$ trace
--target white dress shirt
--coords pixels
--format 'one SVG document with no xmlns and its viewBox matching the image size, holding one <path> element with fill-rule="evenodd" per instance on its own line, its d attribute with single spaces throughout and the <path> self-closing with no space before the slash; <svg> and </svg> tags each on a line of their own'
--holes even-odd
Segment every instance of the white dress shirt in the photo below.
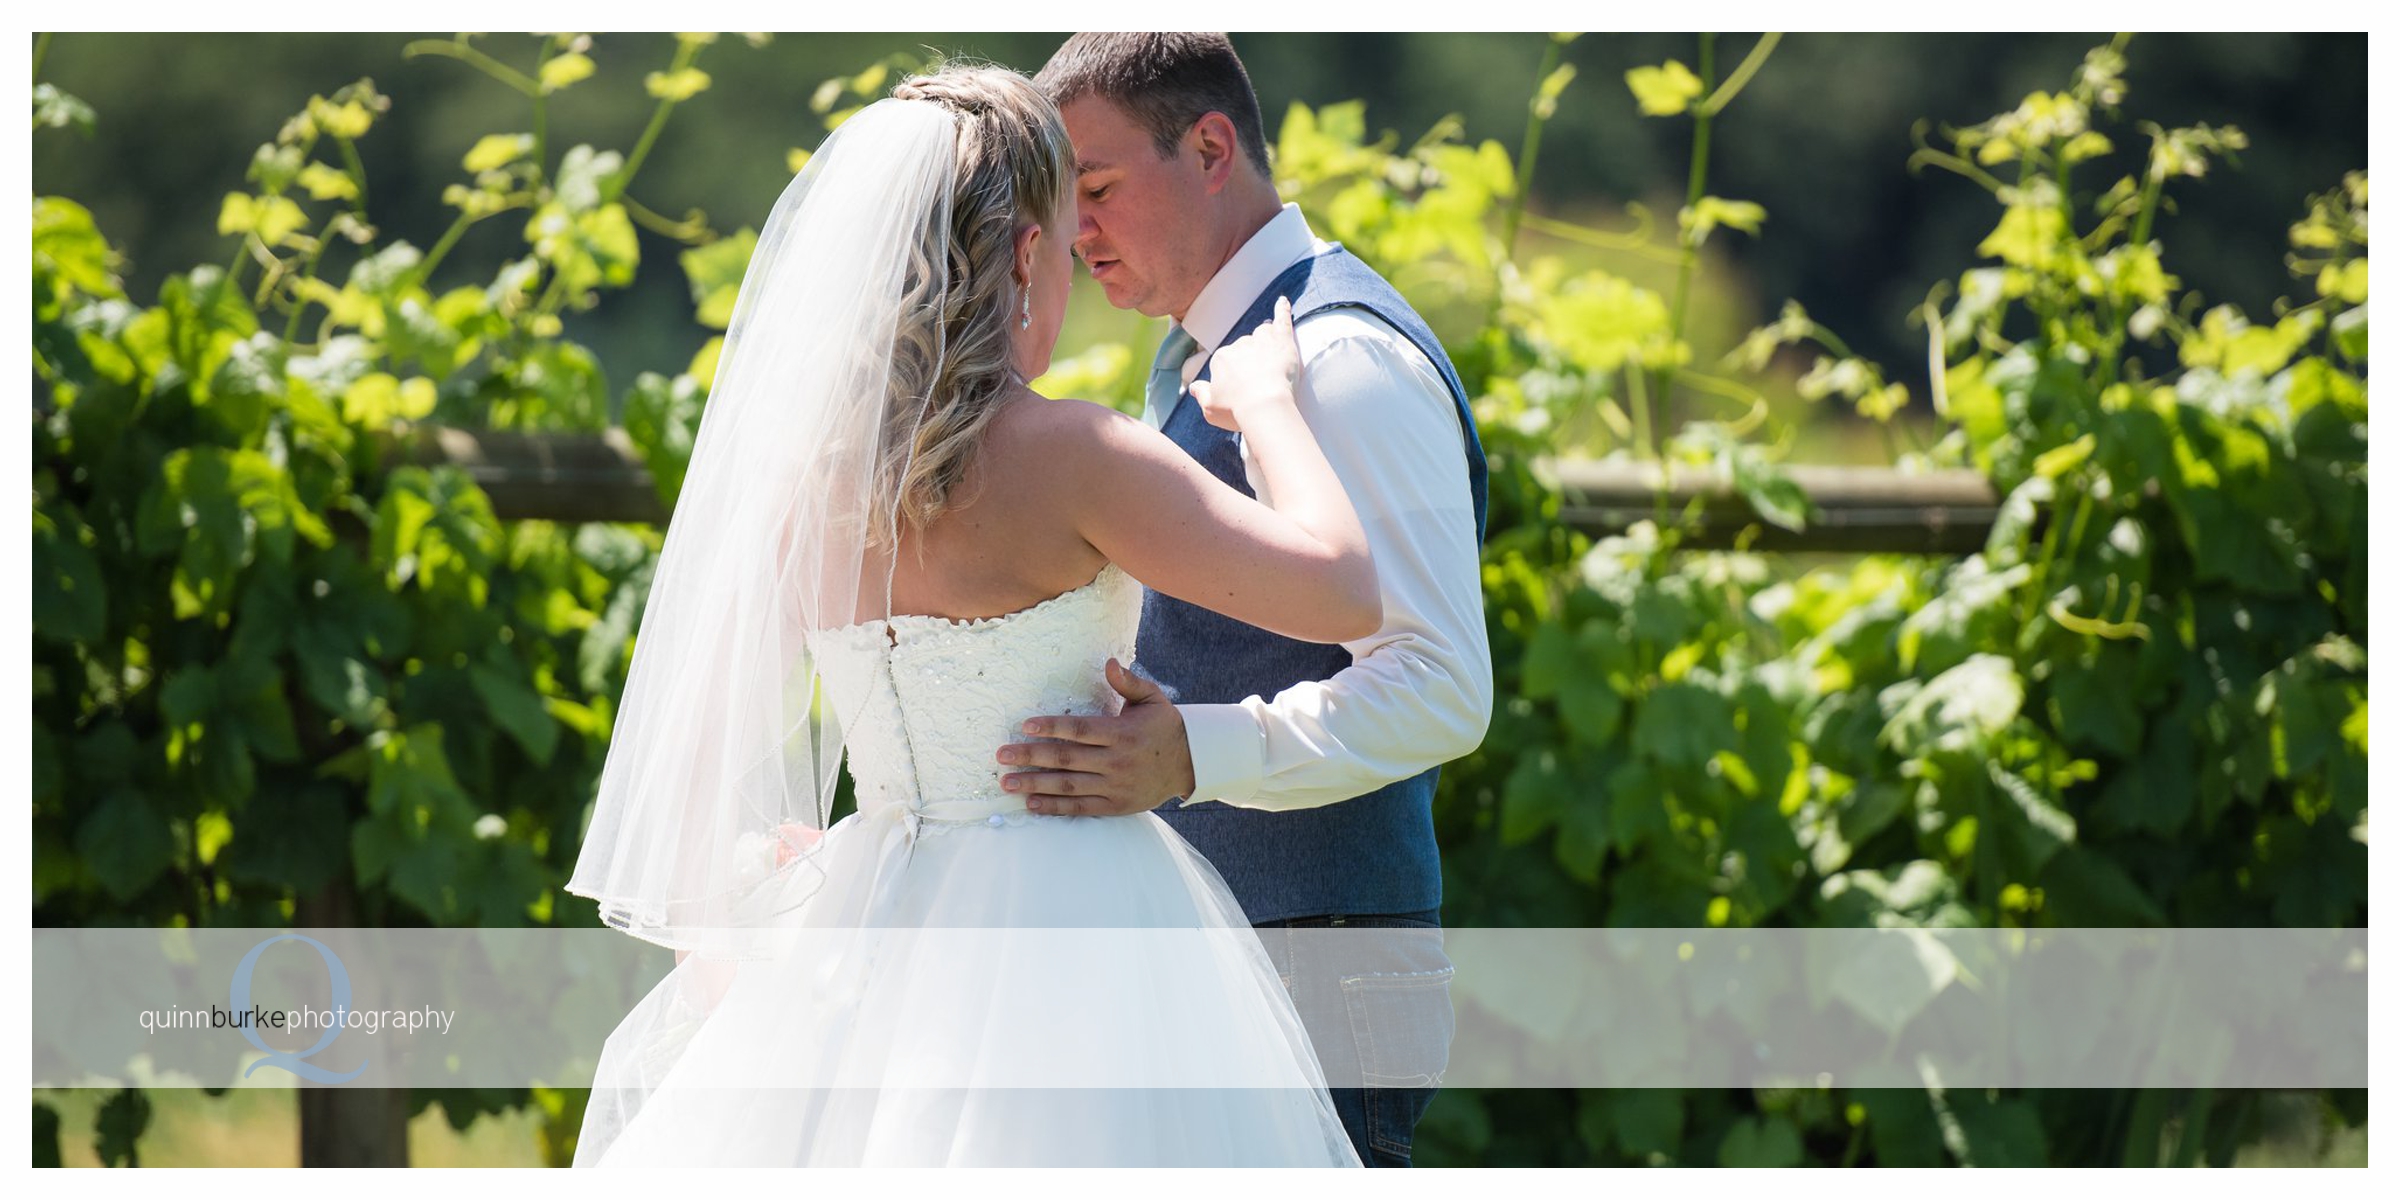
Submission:
<svg viewBox="0 0 2400 1200">
<path fill-rule="evenodd" d="M 1479 551 L 1460 415 L 1436 366 L 1404 336 L 1363 309 L 1341 308 L 1300 319 L 1294 330 L 1303 365 L 1297 404 L 1362 521 L 1381 587 L 1384 623 L 1370 637 L 1344 643 L 1354 662 L 1327 680 L 1296 683 L 1270 699 L 1254 695 L 1236 704 L 1181 704 L 1196 783 L 1190 799 L 1268 810 L 1305 809 L 1354 798 L 1471 752 L 1487 730 L 1493 703 L 1492 666 L 1482 604 Z M 1231 328 L 1262 291 L 1291 264 L 1332 248 L 1315 237 L 1297 206 L 1286 204 L 1203 288 L 1180 324 L 1198 345 L 1183 367 L 1187 385 L 1217 347 L 1252 331 Z M 1263 502 L 1270 494 L 1242 442 L 1246 481 Z M 1145 411 L 1145 420 L 1158 427 L 1169 414 Z"/>
</svg>

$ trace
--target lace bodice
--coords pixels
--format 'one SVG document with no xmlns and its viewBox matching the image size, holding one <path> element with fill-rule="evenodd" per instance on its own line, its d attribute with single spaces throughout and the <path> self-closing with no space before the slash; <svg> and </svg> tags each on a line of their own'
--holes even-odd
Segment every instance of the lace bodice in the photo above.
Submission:
<svg viewBox="0 0 2400 1200">
<path fill-rule="evenodd" d="M 1086 584 L 1022 610 L 996 617 L 957 621 L 941 617 L 905 615 L 827 631 L 816 638 L 819 671 L 843 729 L 861 813 L 897 804 L 928 820 L 1013 822 L 1026 816 L 1022 798 L 1002 790 L 996 751 L 1009 742 L 1026 740 L 1019 725 L 1028 716 L 1114 714 L 1123 702 L 1105 680 L 1103 665 L 1109 656 L 1131 664 L 1141 610 L 1141 586 L 1112 563 Z"/>
</svg>

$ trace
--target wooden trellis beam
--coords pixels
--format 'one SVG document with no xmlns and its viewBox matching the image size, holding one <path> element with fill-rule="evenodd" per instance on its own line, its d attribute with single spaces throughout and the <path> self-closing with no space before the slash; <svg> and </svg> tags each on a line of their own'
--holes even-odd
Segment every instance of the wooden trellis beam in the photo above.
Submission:
<svg viewBox="0 0 2400 1200">
<path fill-rule="evenodd" d="M 1816 519 L 1799 532 L 1764 523 L 1728 482 L 1698 469 L 1679 469 L 1663 479 L 1659 464 L 1628 462 L 1556 462 L 1537 469 L 1538 474 L 1556 481 L 1561 493 L 1562 521 L 1597 537 L 1620 532 L 1639 520 L 1660 519 L 1663 525 L 1697 501 L 1699 526 L 1683 545 L 1707 549 L 1731 548 L 1747 527 L 1758 530 L 1746 544 L 1750 549 L 1791 552 L 1969 554 L 1986 544 L 2000 503 L 1987 479 L 1974 471 L 1956 469 L 1906 473 L 1890 467 L 1793 465 L 1785 471 L 1819 510 Z"/>
<path fill-rule="evenodd" d="M 623 429 L 614 427 L 598 433 L 483 431 L 420 425 L 394 447 L 403 460 L 428 465 L 445 464 L 462 468 L 487 494 L 499 519 L 544 519 L 562 522 L 626 522 L 665 525 L 668 516 L 640 454 Z"/>
<path fill-rule="evenodd" d="M 1797 534 L 1762 522 L 1727 483 L 1698 470 L 1680 469 L 1664 477 L 1658 464 L 1626 462 L 1556 462 L 1538 469 L 1562 491 L 1562 520 L 1596 537 L 1620 532 L 1637 521 L 1673 515 L 1698 502 L 1698 529 L 1686 545 L 1701 549 L 1733 547 L 1745 528 L 1758 528 L 1748 545 L 1761 551 L 1892 552 L 1950 555 L 1974 552 L 1985 543 L 2000 504 L 1988 482 L 1971 470 L 1907 473 L 1884 467 L 1792 466 L 1787 473 L 1819 510 L 1819 520 Z M 501 519 L 664 523 L 667 517 L 637 450 L 620 428 L 597 433 L 479 431 L 422 426 L 396 444 L 404 461 L 458 466 L 484 489 Z"/>
</svg>

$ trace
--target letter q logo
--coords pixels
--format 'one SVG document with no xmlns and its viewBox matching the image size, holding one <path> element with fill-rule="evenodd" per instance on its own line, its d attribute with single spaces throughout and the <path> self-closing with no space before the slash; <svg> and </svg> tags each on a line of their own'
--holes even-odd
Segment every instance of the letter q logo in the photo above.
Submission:
<svg viewBox="0 0 2400 1200">
<path fill-rule="evenodd" d="M 238 966 L 231 983 L 230 1000 L 234 1013 L 245 1013 L 251 1008 L 251 976 L 264 949 L 279 942 L 295 940 L 307 943 L 319 952 L 328 970 L 333 1019 L 317 1043 L 303 1052 L 277 1051 L 265 1043 L 254 1021 L 243 1023 L 244 1038 L 268 1056 L 253 1063 L 244 1073 L 244 1078 L 261 1067 L 274 1066 L 312 1082 L 338 1084 L 354 1079 L 365 1070 L 366 1062 L 343 1074 L 309 1063 L 306 1059 L 327 1049 L 343 1031 L 351 997 L 350 981 L 344 964 L 330 948 L 315 939 L 296 933 L 286 933 L 261 941 L 245 955 Z"/>
</svg>

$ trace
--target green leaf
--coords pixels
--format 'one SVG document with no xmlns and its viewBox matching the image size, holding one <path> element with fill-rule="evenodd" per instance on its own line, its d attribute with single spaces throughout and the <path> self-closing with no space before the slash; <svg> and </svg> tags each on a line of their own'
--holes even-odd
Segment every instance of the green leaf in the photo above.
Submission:
<svg viewBox="0 0 2400 1200">
<path fill-rule="evenodd" d="M 1539 749 L 1521 756 L 1508 778 L 1502 793 L 1499 838 L 1503 845 L 1523 844 L 1558 823 L 1573 801 L 1564 766 L 1556 753 Z"/>
<path fill-rule="evenodd" d="M 293 720 L 285 695 L 282 676 L 266 658 L 231 659 L 219 677 L 219 711 L 259 755 L 273 762 L 293 762 L 300 756 Z"/>
<path fill-rule="evenodd" d="M 2067 746 L 2098 750 L 2123 760 L 2139 753 L 2144 729 L 2144 710 L 2128 689 L 2136 654 L 2121 645 L 2111 645 L 2087 662 L 2075 661 L 2054 662 L 2051 669 L 2050 694 L 2055 710 L 2054 726 Z"/>
<path fill-rule="evenodd" d="M 1670 59 L 1664 65 L 1637 67 L 1626 72 L 1626 82 L 1645 116 L 1663 116 L 1681 113 L 1703 93 L 1702 81 L 1679 61 Z"/>
<path fill-rule="evenodd" d="M 163 390 L 175 383 L 190 383 L 193 402 L 207 404 L 206 385 L 238 343 L 257 330 L 257 317 L 242 289 L 226 286 L 224 269 L 213 265 L 197 268 L 183 275 L 170 275 L 160 284 L 158 306 L 134 320 L 123 337 L 124 346 L 157 375 L 155 386 Z M 182 375 L 178 380 L 167 372 L 169 364 Z"/>
<path fill-rule="evenodd" d="M 1843 840 L 1853 846 L 1863 844 L 1885 828 L 1909 807 L 1909 793 L 1897 783 L 1886 780 L 1874 780 L 1856 786 L 1846 796 L 1837 813 L 1837 828 Z"/>
<path fill-rule="evenodd" d="M 121 787 L 112 791 L 77 825 L 75 851 L 95 879 L 119 902 L 130 902 L 151 885 L 173 862 L 177 845 L 165 819 L 135 788 Z"/>
<path fill-rule="evenodd" d="M 1744 923 L 1753 923 L 1782 907 L 1795 891 L 1807 856 L 1789 819 L 1779 812 L 1772 797 L 1736 802 L 1725 829 L 1725 847 L 1738 862 L 1725 862 L 1722 869 L 1735 881 L 1729 896 L 1745 908 Z"/>
<path fill-rule="evenodd" d="M 2357 307 L 2339 314 L 2330 322 L 2330 329 L 2336 349 L 2345 358 L 2353 362 L 2364 363 L 2368 357 L 2368 307 L 2363 303 Z"/>
<path fill-rule="evenodd" d="M 679 259 L 687 276 L 700 324 L 722 330 L 729 325 L 741 283 L 756 247 L 756 234 L 745 227 L 736 233 L 682 253 Z"/>
<path fill-rule="evenodd" d="M 685 372 L 695 379 L 703 390 L 712 388 L 716 370 L 725 340 L 722 336 L 709 338 L 694 355 Z"/>
<path fill-rule="evenodd" d="M 202 446 L 179 449 L 170 454 L 138 504 L 137 541 L 145 555 L 180 549 L 170 591 L 178 618 L 223 611 L 230 605 L 235 578 L 259 555 L 276 562 L 290 562 L 296 535 L 320 547 L 332 544 L 332 533 L 320 517 L 300 502 L 290 475 L 263 452 Z"/>
<path fill-rule="evenodd" d="M 94 1119 L 95 1136 L 94 1148 L 103 1166 L 140 1167 L 138 1141 L 150 1125 L 153 1107 L 143 1089 L 125 1088 L 117 1091 L 103 1103 Z"/>
<path fill-rule="evenodd" d="M 837 77 L 827 79 L 821 82 L 812 94 L 809 104 L 811 111 L 821 114 L 827 113 L 842 96 L 846 87 L 847 79 Z"/>
<path fill-rule="evenodd" d="M 639 564 L 611 594 L 599 621 L 586 631 L 579 646 L 577 662 L 578 681 L 586 692 L 606 694 L 629 662 L 631 641 L 647 599 L 655 559 Z"/>
<path fill-rule="evenodd" d="M 60 800 L 64 782 L 64 765 L 58 746 L 58 738 L 37 722 L 32 728 L 31 745 L 31 798 L 37 811 Z"/>
<path fill-rule="evenodd" d="M 378 814 L 351 827 L 349 848 L 361 885 L 383 884 L 394 896 L 437 924 L 462 918 L 459 890 L 480 882 L 465 875 L 463 858 L 472 852 L 473 838 L 464 828 L 445 828 L 398 810 Z"/>
<path fill-rule="evenodd" d="M 2012 660 L 1995 654 L 1979 653 L 1922 685 L 1909 680 L 1886 689 L 1879 698 L 1888 720 L 1881 740 L 1903 756 L 1917 757 L 1940 752 L 1974 752 L 1986 746 L 2015 719 L 2023 704 L 2023 686 Z"/>
<path fill-rule="evenodd" d="M 2363 925 L 2365 920 L 2367 846 L 2353 839 L 2346 823 L 2321 816 L 2312 823 L 2281 814 L 2262 821 L 2253 843 L 2257 861 L 2251 866 L 2257 896 L 2270 899 L 2271 923 L 2278 926 L 2331 928 Z"/>
<path fill-rule="evenodd" d="M 2018 1099 L 1987 1099 L 1982 1092 L 1972 1089 L 1954 1089 L 1943 1094 L 1957 1129 L 1952 1147 L 1961 1165 L 1983 1167 L 2039 1167 L 2052 1165 L 2040 1114 L 2032 1104 Z"/>
<path fill-rule="evenodd" d="M 197 860 L 203 866 L 213 865 L 224 845 L 230 840 L 233 830 L 231 822 L 223 813 L 211 811 L 200 814 L 194 821 L 194 849 Z"/>
<path fill-rule="evenodd" d="M 300 171 L 297 178 L 300 185 L 309 192 L 311 198 L 320 201 L 352 200 L 358 197 L 356 181 L 347 173 L 322 163 L 310 163 Z"/>
<path fill-rule="evenodd" d="M 1706 912 L 1714 898 L 1708 884 L 1683 865 L 1658 856 L 1644 856 L 1611 873 L 1608 889 L 1608 924 L 1613 927 L 1636 928 L 1700 927 L 1706 923 Z"/>
<path fill-rule="evenodd" d="M 121 295 L 121 286 L 114 272 L 117 258 L 100 233 L 89 210 L 68 199 L 44 195 L 33 200 L 33 256 L 37 280 L 47 274 L 69 287 L 94 297 L 113 297 Z"/>
<path fill-rule="evenodd" d="M 1999 224 L 1976 248 L 1977 255 L 1999 259 L 2012 266 L 2034 270 L 2047 270 L 2059 253 L 2060 244 L 2069 238 L 2070 231 L 2066 215 L 2055 207 L 2036 203 L 2019 203 L 2008 208 Z"/>
<path fill-rule="evenodd" d="M 686 101 L 708 88 L 712 82 L 709 75 L 696 67 L 686 67 L 672 72 L 652 72 L 644 78 L 646 91 L 654 98 L 672 102 Z"/>
<path fill-rule="evenodd" d="M 517 677 L 500 669 L 476 663 L 470 669 L 471 683 L 493 720 L 519 744 L 536 765 L 547 765 L 557 744 L 559 726 L 546 709 L 541 695 Z"/>
<path fill-rule="evenodd" d="M 1579 670 L 1567 676 L 1560 685 L 1559 696 L 1560 713 L 1575 741 L 1583 745 L 1597 747 L 1609 744 L 1616 736 L 1626 703 L 1605 678 L 1590 670 Z"/>
<path fill-rule="evenodd" d="M 587 55 L 572 52 L 553 57 L 544 62 L 539 70 L 538 83 L 543 94 L 554 93 L 591 76 L 596 70 L 595 64 Z"/>
<path fill-rule="evenodd" d="M 495 427 L 599 430 L 608 424 L 608 384 L 596 355 L 581 345 L 561 339 L 549 339 L 536 343 L 525 356 L 508 364 L 503 374 L 514 386 L 490 404 L 490 421 Z"/>
<path fill-rule="evenodd" d="M 643 372 L 625 398 L 623 424 L 628 437 L 642 453 L 662 504 L 671 510 L 680 492 L 693 450 L 707 395 L 697 380 L 686 374 L 669 380 L 651 372 Z"/>
<path fill-rule="evenodd" d="M 527 925 L 527 910 L 547 889 L 546 875 L 524 843 L 492 841 L 479 843 L 470 853 L 468 876 L 473 885 L 465 903 L 473 909 L 475 924 L 486 929 Z"/>
<path fill-rule="evenodd" d="M 1560 65 L 1541 81 L 1532 102 L 1532 111 L 1540 119 L 1547 120 L 1555 115 L 1558 100 L 1577 72 L 1576 66 L 1570 63 Z"/>
<path fill-rule="evenodd" d="M 60 1139 L 61 1120 L 57 1109 L 45 1101 L 35 1100 L 33 1108 L 33 1128 L 31 1165 L 37 1169 L 63 1167 L 63 1154 Z"/>
<path fill-rule="evenodd" d="M 74 741 L 71 758 L 74 777 L 81 786 L 93 787 L 130 782 L 134 779 L 138 748 L 134 736 L 123 721 L 106 719 Z"/>
<path fill-rule="evenodd" d="M 1819 888 L 1823 905 L 1819 923 L 1828 928 L 1936 926 L 1951 924 L 1944 916 L 1957 910 L 1958 883 L 1937 861 L 1916 859 L 1879 869 L 1853 869 L 1828 878 Z"/>
<path fill-rule="evenodd" d="M 361 615 L 336 608 L 325 618 L 303 620 L 292 632 L 292 649 L 303 691 L 321 709 L 356 730 L 374 729 L 386 707 L 386 680 L 362 646 L 363 634 Z"/>
<path fill-rule="evenodd" d="M 1674 1088 L 1618 1088 L 1603 1091 L 1611 1128 L 1618 1146 L 1629 1155 L 1675 1155 L 1681 1147 L 1686 1116 L 1685 1094 Z"/>
<path fill-rule="evenodd" d="M 246 234 L 255 229 L 258 221 L 258 204 L 253 197 L 245 193 L 228 192 L 221 202 L 216 231 L 221 235 Z"/>
<path fill-rule="evenodd" d="M 404 817 L 422 828 L 444 823 L 464 830 L 474 819 L 468 798 L 459 789 L 444 752 L 444 728 L 434 724 L 418 724 L 403 731 L 384 732 L 370 738 L 369 779 L 367 806 L 371 814 Z"/>
<path fill-rule="evenodd" d="M 229 843 L 220 851 L 218 867 L 227 877 L 243 884 L 309 893 L 325 885 L 343 865 L 347 854 L 351 818 L 344 788 L 323 780 L 265 789 L 252 798 Z"/>
<path fill-rule="evenodd" d="M 1673 683 L 1658 687 L 1639 701 L 1632 739 L 1636 751 L 1659 764 L 1697 771 L 1703 767 L 1719 748 L 1734 741 L 1731 705 L 1723 696 L 1693 683 Z"/>
<path fill-rule="evenodd" d="M 1528 639 L 1520 668 L 1522 694 L 1531 699 L 1541 699 L 1556 695 L 1564 683 L 1577 669 L 1575 639 L 1563 621 L 1554 618 L 1541 621 Z"/>
<path fill-rule="evenodd" d="M 2087 433 L 2078 438 L 2044 452 L 2033 461 L 2033 473 L 2047 478 L 2057 479 L 2089 459 L 2097 443 L 2094 435 Z"/>
<path fill-rule="evenodd" d="M 420 841 L 407 843 L 394 855 L 387 882 L 394 894 L 434 921 L 448 922 L 460 920 L 467 915 L 461 892 L 469 888 L 481 889 L 488 881 L 460 874 L 463 838 L 428 835 Z"/>
<path fill-rule="evenodd" d="M 477 174 L 498 169 L 532 153 L 536 145 L 532 134 L 490 134 L 482 136 L 463 158 L 462 165 L 466 171 Z"/>
<path fill-rule="evenodd" d="M 108 600 L 98 560 L 83 542 L 84 525 L 74 509 L 60 505 L 54 516 L 37 507 L 33 515 L 32 602 L 33 628 L 37 635 L 58 641 L 83 645 L 99 641 L 107 627 Z"/>
<path fill-rule="evenodd" d="M 1756 236 L 1767 214 L 1764 207 L 1754 202 L 1727 200 L 1712 196 L 1704 196 L 1695 204 L 1679 211 L 1679 224 L 1690 245 L 1703 244 L 1711 232 L 1720 225 Z"/>
<path fill-rule="evenodd" d="M 1644 763 L 1635 762 L 1619 766 L 1607 776 L 1603 794 L 1611 798 L 1608 807 L 1610 842 L 1619 853 L 1630 857 L 1648 840 L 1665 836 L 1669 829 L 1664 788 L 1654 768 Z"/>
<path fill-rule="evenodd" d="M 347 278 L 347 286 L 359 293 L 389 300 L 399 298 L 402 285 L 412 281 L 414 273 L 422 260 L 422 253 L 409 242 L 395 241 L 380 250 L 363 256 L 354 264 Z"/>
<path fill-rule="evenodd" d="M 2004 809 L 1995 817 L 1993 831 L 2021 876 L 2036 873 L 2062 848 L 2076 841 L 2078 830 L 2077 821 L 2023 777 L 1990 762 L 1986 768 L 1998 793 L 2013 804 L 2014 812 Z"/>
<path fill-rule="evenodd" d="M 2261 679 L 2252 708 L 2268 724 L 2275 777 L 2289 780 L 2311 771 L 2330 753 L 2337 753 L 2341 743 L 2341 725 L 2351 708 L 2339 682 L 2323 678 L 2313 657 L 2295 656 Z"/>
<path fill-rule="evenodd" d="M 1935 1167 L 1948 1165 L 1944 1152 L 1943 1134 L 1927 1092 L 1920 1088 L 1867 1088 L 1850 1090 L 1849 1094 L 1866 1110 L 1869 1139 L 1874 1148 L 1874 1163 L 1880 1167 Z"/>
<path fill-rule="evenodd" d="M 280 340 L 261 332 L 230 346 L 230 352 L 209 382 L 206 412 L 229 443 L 254 446 L 265 438 L 271 410 L 281 408 L 286 397 L 285 348 Z"/>
<path fill-rule="evenodd" d="M 261 197 L 252 209 L 250 231 L 268 246 L 280 246 L 287 237 L 303 228 L 307 222 L 307 216 L 294 201 L 284 197 Z"/>
<path fill-rule="evenodd" d="M 32 92 L 33 123 L 36 127 L 63 128 L 72 125 L 89 137 L 97 120 L 95 112 L 86 102 L 47 83 L 34 85 Z"/>
<path fill-rule="evenodd" d="M 409 585 L 464 601 L 467 607 L 483 608 L 502 541 L 499 526 L 485 494 L 459 468 L 406 466 L 394 470 L 386 481 L 386 492 L 376 511 L 372 554 L 395 590 Z"/>
<path fill-rule="evenodd" d="M 1489 1146 L 1493 1135 L 1490 1118 L 1482 1093 L 1470 1089 L 1448 1088 L 1437 1092 L 1416 1129 L 1416 1144 L 1430 1151 L 1435 1147 L 1450 1147 L 1453 1153 L 1473 1161 Z"/>
<path fill-rule="evenodd" d="M 599 181 L 573 186 L 563 179 L 559 189 L 560 199 L 538 209 L 526 225 L 526 238 L 533 244 L 536 257 L 552 266 L 569 290 L 578 293 L 600 286 L 622 287 L 631 282 L 639 260 L 638 239 L 622 203 L 599 204 Z M 562 344 L 552 340 L 545 345 L 556 346 Z M 578 203 L 596 207 L 577 208 Z"/>
<path fill-rule="evenodd" d="M 1914 672 L 1939 672 L 1952 668 L 1976 650 L 2005 644 L 2006 631 L 2014 625 L 2013 602 L 2017 590 L 2033 579 L 2033 567 L 2023 562 L 1997 571 L 1980 555 L 1973 555 L 1953 566 L 1941 579 L 1941 591 L 1902 622 L 1896 643 L 1902 670 Z"/>
<path fill-rule="evenodd" d="M 543 707 L 559 722 L 578 735 L 596 744 L 606 743 L 611 731 L 609 721 L 600 709 L 580 704 L 555 696 L 546 696 Z"/>
<path fill-rule="evenodd" d="M 307 118 L 324 134 L 337 139 L 354 140 L 364 136 L 372 126 L 376 107 L 386 103 L 368 88 L 363 96 L 355 94 L 365 84 L 361 82 L 336 91 L 334 100 L 312 95 L 307 108 Z"/>
<path fill-rule="evenodd" d="M 1803 1159 L 1799 1132 L 1788 1117 L 1776 1114 L 1765 1116 L 1742 1116 L 1734 1121 L 1718 1147 L 1717 1165 L 1727 1167 L 1789 1167 L 1799 1165 Z"/>
<path fill-rule="evenodd" d="M 623 205 L 612 203 L 586 215 L 577 222 L 577 229 L 581 243 L 598 269 L 600 282 L 613 286 L 624 286 L 631 283 L 639 258 L 638 240 L 629 215 Z"/>
<path fill-rule="evenodd" d="M 1570 878 L 1587 887 L 1598 885 L 1600 867 L 1612 840 L 1612 798 L 1601 783 L 1607 775 L 1595 769 L 1590 761 L 1578 760 L 1571 771 L 1553 857 Z"/>
<path fill-rule="evenodd" d="M 2106 136 L 2096 131 L 2088 129 L 2070 138 L 2060 149 L 2059 153 L 2063 161 L 2071 165 L 2110 153 L 2114 147 Z"/>
<path fill-rule="evenodd" d="M 2044 895 L 2043 909 L 2062 927 L 2162 927 L 2171 923 L 2165 911 L 2112 858 L 2082 846 L 2067 846 L 2049 860 L 2037 880 Z M 2189 797 L 2182 799 L 2182 807 L 2189 810 Z"/>
<path fill-rule="evenodd" d="M 363 377 L 343 393 L 341 399 L 341 418 L 347 423 L 368 428 L 382 428 L 393 424 L 419 421 L 431 415 L 438 399 L 433 381 L 423 377 L 413 377 L 404 382 L 388 374 L 377 372 Z"/>
<path fill-rule="evenodd" d="M 593 211 L 600 206 L 604 181 L 623 169 L 623 156 L 614 151 L 599 152 L 587 144 L 578 144 L 567 151 L 560 162 L 556 184 L 557 205 L 570 215 Z M 550 207 L 546 206 L 528 226 L 528 240 L 536 240 L 533 225 L 542 223 Z"/>
<path fill-rule="evenodd" d="M 283 192 L 299 175 L 307 159 L 301 146 L 290 144 L 267 143 L 259 146 L 254 153 L 245 177 L 257 184 L 263 193 L 274 194 Z"/>
</svg>

